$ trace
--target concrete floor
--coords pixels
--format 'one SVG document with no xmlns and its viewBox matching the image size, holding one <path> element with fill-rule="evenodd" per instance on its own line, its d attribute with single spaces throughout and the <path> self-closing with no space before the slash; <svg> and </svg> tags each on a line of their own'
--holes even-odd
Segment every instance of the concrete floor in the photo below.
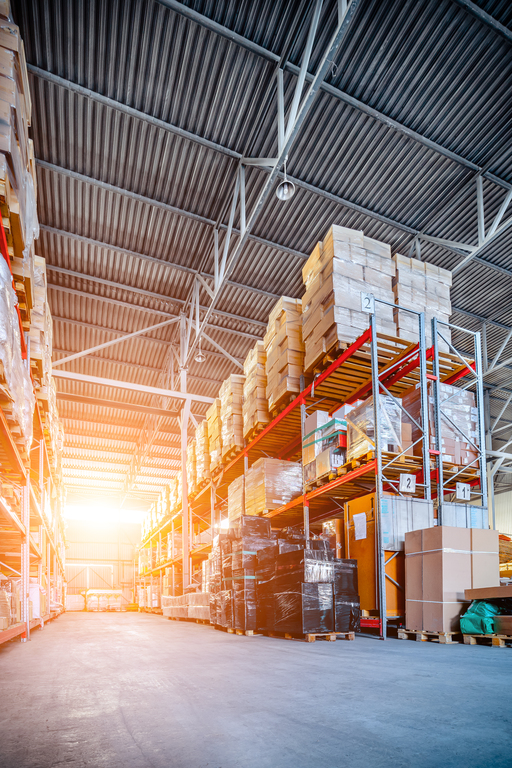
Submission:
<svg viewBox="0 0 512 768">
<path fill-rule="evenodd" d="M 511 686 L 512 682 L 512 650 L 486 647 L 450 646 L 394 640 L 384 642 L 368 639 L 309 644 L 259 637 L 236 637 L 202 625 L 167 620 L 162 617 L 143 614 L 90 614 L 68 613 L 33 634 L 30 644 L 10 643 L 0 647 L 0 768 L 150 768 L 323 768 L 383 766 L 425 768 L 502 768 L 512 766 Z"/>
</svg>

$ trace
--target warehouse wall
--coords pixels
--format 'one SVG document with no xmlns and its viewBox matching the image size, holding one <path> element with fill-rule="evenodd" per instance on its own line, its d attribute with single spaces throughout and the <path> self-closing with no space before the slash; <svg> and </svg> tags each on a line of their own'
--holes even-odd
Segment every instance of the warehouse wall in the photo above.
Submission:
<svg viewBox="0 0 512 768">
<path fill-rule="evenodd" d="M 87 588 L 104 589 L 122 589 L 125 602 L 133 602 L 133 565 L 134 549 L 140 538 L 140 525 L 128 523 L 104 524 L 71 520 L 67 521 L 66 537 L 67 542 L 66 553 L 67 594 L 78 594 Z"/>
<path fill-rule="evenodd" d="M 496 527 L 501 533 L 512 536 L 512 491 L 495 495 L 495 505 Z"/>
</svg>

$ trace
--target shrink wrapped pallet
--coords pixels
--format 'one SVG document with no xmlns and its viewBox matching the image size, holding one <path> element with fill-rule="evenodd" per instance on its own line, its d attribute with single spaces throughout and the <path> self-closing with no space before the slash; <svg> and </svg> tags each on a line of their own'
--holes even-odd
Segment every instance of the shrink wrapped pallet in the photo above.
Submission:
<svg viewBox="0 0 512 768">
<path fill-rule="evenodd" d="M 219 394 L 221 405 L 220 409 L 221 425 L 222 451 L 222 458 L 225 459 L 233 452 L 237 452 L 244 446 L 243 437 L 243 416 L 242 412 L 243 394 L 243 388 L 246 376 L 237 374 L 231 374 L 223 383 L 220 388 Z"/>
<path fill-rule="evenodd" d="M 348 426 L 347 433 L 347 460 L 353 460 L 375 450 L 375 426 L 373 396 L 364 401 L 361 405 L 351 411 L 346 417 Z M 386 395 L 379 395 L 380 441 L 380 450 L 394 453 L 402 453 L 402 430 L 401 417 L 402 411 L 394 398 Z"/>
<path fill-rule="evenodd" d="M 396 266 L 391 257 L 390 246 L 364 236 L 363 232 L 334 225 L 329 231 L 324 241 L 318 243 L 302 271 L 306 291 L 302 299 L 303 322 L 302 327 L 305 351 L 305 371 L 311 371 L 324 355 L 334 349 L 347 346 L 354 342 L 369 326 L 369 315 L 361 309 L 361 293 L 371 293 L 377 298 L 394 304 L 392 281 Z M 396 337 L 396 328 L 393 316 L 393 308 L 379 304 L 377 315 L 377 331 Z"/>
<path fill-rule="evenodd" d="M 264 345 L 266 353 L 266 370 L 267 382 L 266 393 L 269 411 L 277 409 L 281 403 L 285 402 L 300 392 L 300 377 L 304 371 L 304 346 L 302 336 L 302 307 L 301 300 L 285 297 L 281 297 L 270 314 L 264 341 Z"/>
<path fill-rule="evenodd" d="M 263 457 L 255 462 L 247 471 L 245 477 L 245 515 L 264 515 L 267 511 L 279 508 L 298 496 L 302 493 L 302 466 L 298 463 Z"/>
<path fill-rule="evenodd" d="M 196 489 L 196 442 L 193 438 L 187 445 L 186 460 L 186 470 L 188 494 L 194 494 Z"/>
<path fill-rule="evenodd" d="M 206 417 L 208 428 L 208 436 L 210 456 L 210 467 L 212 471 L 222 464 L 222 439 L 221 416 L 221 402 L 218 397 L 208 409 L 206 413 Z"/>
<path fill-rule="evenodd" d="M 228 519 L 231 521 L 239 520 L 241 516 L 245 514 L 245 479 L 244 475 L 242 475 L 236 479 L 228 486 Z"/>
<path fill-rule="evenodd" d="M 196 468 L 197 484 L 198 488 L 202 487 L 205 481 L 209 480 L 211 476 L 210 469 L 210 457 L 208 431 L 208 421 L 205 419 L 197 425 L 195 437 L 196 447 Z"/>
<path fill-rule="evenodd" d="M 244 437 L 249 439 L 257 434 L 264 425 L 270 422 L 271 418 L 269 413 L 266 389 L 267 385 L 266 364 L 267 357 L 264 344 L 260 340 L 249 353 L 244 364 L 245 381 L 243 391 L 243 431 Z"/>
<path fill-rule="evenodd" d="M 396 275 L 393 280 L 393 289 L 396 304 L 409 309 L 425 312 L 425 331 L 427 347 L 432 344 L 432 318 L 437 317 L 440 322 L 449 322 L 452 312 L 450 294 L 452 282 L 452 273 L 448 270 L 443 269 L 432 264 L 398 254 L 395 254 Z M 417 343 L 419 336 L 418 318 L 414 315 L 396 309 L 395 316 L 398 337 Z M 445 326 L 441 326 L 440 330 L 447 341 L 451 342 L 451 330 Z M 448 351 L 448 345 L 439 338 L 439 346 L 442 351 Z"/>
</svg>

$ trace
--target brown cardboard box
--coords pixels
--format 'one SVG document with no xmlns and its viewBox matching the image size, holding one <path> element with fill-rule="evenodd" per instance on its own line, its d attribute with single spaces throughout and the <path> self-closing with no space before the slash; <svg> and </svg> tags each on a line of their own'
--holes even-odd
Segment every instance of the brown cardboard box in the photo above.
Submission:
<svg viewBox="0 0 512 768">
<path fill-rule="evenodd" d="M 500 585 L 499 576 L 499 532 L 495 530 L 485 529 L 471 529 L 471 577 L 472 575 L 471 587 L 475 589 L 480 588 L 491 587 Z"/>
</svg>

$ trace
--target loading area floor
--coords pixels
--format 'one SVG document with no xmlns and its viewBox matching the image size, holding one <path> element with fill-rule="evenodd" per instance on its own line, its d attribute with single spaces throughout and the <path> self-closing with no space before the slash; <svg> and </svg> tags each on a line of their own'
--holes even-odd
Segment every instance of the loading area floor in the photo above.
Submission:
<svg viewBox="0 0 512 768">
<path fill-rule="evenodd" d="M 12 642 L 0 647 L 0 767 L 5 768 L 290 768 L 427 767 L 510 768 L 512 751 L 510 694 L 512 679 L 512 650 L 478 646 L 449 646 L 398 640 L 379 641 L 364 638 L 348 641 L 304 643 L 261 637 L 237 637 L 198 624 L 169 621 L 157 615 L 67 613 L 32 635 L 31 643 Z"/>
</svg>

